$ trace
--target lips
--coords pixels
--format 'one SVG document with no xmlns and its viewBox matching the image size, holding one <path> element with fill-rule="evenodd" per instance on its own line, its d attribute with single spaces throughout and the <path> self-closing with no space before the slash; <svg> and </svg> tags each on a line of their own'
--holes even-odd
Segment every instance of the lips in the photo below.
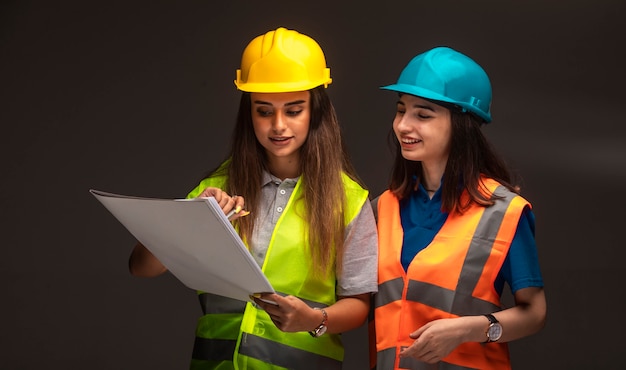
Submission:
<svg viewBox="0 0 626 370">
<path fill-rule="evenodd" d="M 407 138 L 404 138 L 400 141 L 404 144 L 415 144 L 422 141 L 423 140 Z"/>
<path fill-rule="evenodd" d="M 269 138 L 272 143 L 276 145 L 287 145 L 289 142 L 293 137 L 271 137 Z"/>
</svg>

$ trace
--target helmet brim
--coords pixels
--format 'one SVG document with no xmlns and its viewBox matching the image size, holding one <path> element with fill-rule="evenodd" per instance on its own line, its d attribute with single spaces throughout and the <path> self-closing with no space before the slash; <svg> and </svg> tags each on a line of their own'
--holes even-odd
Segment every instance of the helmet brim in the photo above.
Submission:
<svg viewBox="0 0 626 370">
<path fill-rule="evenodd" d="M 435 92 L 434 91 L 407 84 L 393 84 L 384 86 L 379 89 L 393 91 L 400 93 L 409 94 L 418 97 L 433 101 L 435 103 L 439 102 L 448 103 L 442 105 L 446 106 L 450 104 L 457 106 L 463 109 L 463 111 L 472 113 L 479 117 L 487 123 L 491 122 L 492 119 L 490 114 L 486 114 L 475 107 L 465 103 L 454 100 Z"/>
</svg>

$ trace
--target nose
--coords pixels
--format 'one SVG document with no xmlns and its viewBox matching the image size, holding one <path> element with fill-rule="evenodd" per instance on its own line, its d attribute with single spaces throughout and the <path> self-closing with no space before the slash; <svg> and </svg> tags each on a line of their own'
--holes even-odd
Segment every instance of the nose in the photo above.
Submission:
<svg viewBox="0 0 626 370">
<path fill-rule="evenodd" d="M 286 126 L 285 118 L 284 114 L 281 109 L 280 111 L 277 111 L 272 122 L 272 130 L 277 133 L 281 133 L 285 130 Z"/>
<path fill-rule="evenodd" d="M 394 126 L 397 132 L 407 132 L 411 130 L 411 127 L 409 123 L 408 124 L 407 116 L 405 113 L 404 115 L 396 116 L 395 120 L 394 121 Z"/>
</svg>

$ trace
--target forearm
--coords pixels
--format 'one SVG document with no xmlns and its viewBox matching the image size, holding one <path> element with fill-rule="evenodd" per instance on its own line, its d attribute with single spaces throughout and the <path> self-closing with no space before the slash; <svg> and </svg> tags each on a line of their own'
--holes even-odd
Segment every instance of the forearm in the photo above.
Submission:
<svg viewBox="0 0 626 370">
<path fill-rule="evenodd" d="M 343 297 L 332 305 L 326 308 L 328 315 L 328 320 L 327 327 L 329 333 L 342 333 L 356 328 L 363 324 L 365 321 L 369 312 L 370 300 L 370 293 L 356 295 L 358 296 Z"/>
<path fill-rule="evenodd" d="M 129 259 L 129 271 L 133 276 L 144 277 L 154 277 L 162 274 L 168 270 L 147 248 L 140 243 L 137 243 L 134 248 Z"/>
<path fill-rule="evenodd" d="M 524 295 L 524 300 L 520 301 L 516 293 L 516 298 L 517 304 L 513 307 L 494 314 L 494 315 L 500 322 L 503 328 L 503 333 L 500 341 L 505 342 L 516 340 L 536 333 L 544 327 L 546 316 L 546 304 L 544 292 L 542 288 L 524 288 L 520 294 Z"/>
<path fill-rule="evenodd" d="M 545 325 L 546 311 L 546 304 L 544 292 L 542 288 L 525 288 L 516 293 L 516 306 L 493 313 L 502 326 L 503 330 L 502 335 L 498 342 L 508 342 L 529 336 L 539 331 Z M 464 342 L 484 342 L 486 339 L 486 330 L 489 325 L 489 320 L 481 315 L 460 318 L 465 329 L 463 331 Z"/>
</svg>

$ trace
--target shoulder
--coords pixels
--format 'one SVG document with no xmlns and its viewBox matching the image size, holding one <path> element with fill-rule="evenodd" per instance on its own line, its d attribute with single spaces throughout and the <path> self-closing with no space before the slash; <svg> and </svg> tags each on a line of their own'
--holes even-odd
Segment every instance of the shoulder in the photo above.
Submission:
<svg viewBox="0 0 626 370">
<path fill-rule="evenodd" d="M 355 198 L 363 200 L 369 196 L 369 191 L 364 187 L 348 175 L 342 172 L 342 179 L 344 187 L 344 190 L 348 199 Z"/>
<path fill-rule="evenodd" d="M 369 191 L 362 186 L 356 181 L 346 174 L 342 172 L 342 178 L 345 196 L 345 210 L 348 223 L 355 218 L 361 211 L 369 196 Z"/>
<path fill-rule="evenodd" d="M 198 196 L 202 191 L 208 187 L 217 187 L 221 189 L 225 189 L 228 177 L 227 176 L 227 166 L 228 162 L 225 162 L 220 165 L 220 167 L 208 177 L 200 181 L 198 185 L 187 194 L 187 198 L 194 198 Z"/>
<path fill-rule="evenodd" d="M 512 191 L 502 184 L 496 180 L 489 178 L 483 178 L 482 182 L 490 193 L 494 194 L 498 199 L 508 202 L 513 202 L 518 204 L 524 207 L 531 207 L 530 202 L 525 198 L 516 192 Z"/>
</svg>

